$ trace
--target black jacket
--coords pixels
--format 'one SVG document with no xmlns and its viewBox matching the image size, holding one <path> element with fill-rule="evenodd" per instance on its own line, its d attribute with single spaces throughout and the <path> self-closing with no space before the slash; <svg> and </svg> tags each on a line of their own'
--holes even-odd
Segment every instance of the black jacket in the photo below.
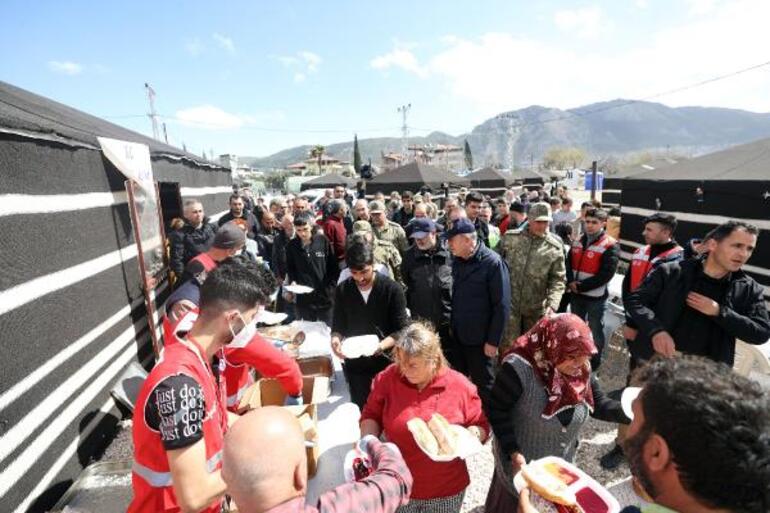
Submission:
<svg viewBox="0 0 770 513">
<path fill-rule="evenodd" d="M 625 303 L 629 315 L 639 329 L 636 339 L 629 344 L 632 356 L 641 359 L 649 359 L 655 354 L 650 338 L 663 330 L 672 335 L 686 306 L 686 298 L 703 266 L 702 258 L 662 264 L 647 276 L 640 287 L 629 295 Z M 713 320 L 714 328 L 722 331 L 722 344 L 717 354 L 703 355 L 732 366 L 734 362 L 735 344 L 736 337 L 750 344 L 764 344 L 770 337 L 770 319 L 764 300 L 762 286 L 742 271 L 730 274 L 728 289 L 719 313 Z"/>
<path fill-rule="evenodd" d="M 286 234 L 284 230 L 279 230 L 273 241 L 272 252 L 270 263 L 271 270 L 281 282 L 286 275 L 287 262 L 286 264 L 286 251 L 288 243 L 291 239 Z"/>
<path fill-rule="evenodd" d="M 258 228 L 258 222 L 256 216 L 250 211 L 244 209 L 241 218 L 245 219 L 247 224 L 248 228 L 246 233 L 249 238 L 255 239 L 257 234 Z M 230 221 L 234 220 L 235 218 L 231 211 L 219 218 L 218 224 L 220 227 Z"/>
<path fill-rule="evenodd" d="M 404 206 L 399 209 L 393 215 L 392 221 L 398 224 L 405 229 L 414 216 L 414 209 L 408 213 L 404 210 Z"/>
<path fill-rule="evenodd" d="M 426 251 L 420 250 L 416 245 L 412 245 L 405 254 L 401 266 L 401 273 L 406 289 L 406 295 L 407 305 L 413 318 L 420 318 L 430 321 L 437 329 L 449 326 L 451 317 L 452 279 L 451 254 L 438 243 L 433 249 Z"/>
<path fill-rule="evenodd" d="M 480 218 L 477 217 L 474 223 L 478 239 L 482 241 L 488 247 L 490 247 L 489 236 L 489 227 L 487 223 Z"/>
<path fill-rule="evenodd" d="M 268 230 L 264 228 L 260 228 L 257 233 L 255 240 L 257 244 L 258 252 L 258 256 L 262 257 L 266 262 L 272 266 L 273 251 L 274 241 L 280 230 L 278 229 L 274 229 Z"/>
<path fill-rule="evenodd" d="M 208 222 L 206 218 L 200 228 L 196 228 L 186 222 L 184 226 L 179 230 L 173 232 L 169 235 L 170 245 L 170 266 L 178 278 L 182 277 L 186 264 L 193 258 L 209 249 L 217 230 L 217 226 Z"/>
<path fill-rule="evenodd" d="M 301 240 L 297 237 L 290 240 L 286 247 L 286 262 L 287 274 L 290 282 L 311 287 L 315 290 L 308 294 L 300 294 L 296 296 L 298 306 L 318 310 L 324 310 L 332 306 L 332 292 L 337 280 L 339 270 L 337 261 L 325 236 L 319 234 L 314 235 L 308 247 L 303 247 Z"/>
</svg>

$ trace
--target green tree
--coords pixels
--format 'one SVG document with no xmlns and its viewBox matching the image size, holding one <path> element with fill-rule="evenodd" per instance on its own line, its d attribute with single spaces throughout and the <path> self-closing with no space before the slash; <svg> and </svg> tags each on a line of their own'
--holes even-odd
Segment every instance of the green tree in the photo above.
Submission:
<svg viewBox="0 0 770 513">
<path fill-rule="evenodd" d="M 473 170 L 473 158 L 472 154 L 471 149 L 467 140 L 467 138 L 464 143 L 464 155 L 465 165 L 468 170 Z"/>
<path fill-rule="evenodd" d="M 354 137 L 353 160 L 353 167 L 357 176 L 360 174 L 362 164 L 361 161 L 361 157 L 357 137 L 357 133 Z"/>
<path fill-rule="evenodd" d="M 323 156 L 325 152 L 325 147 L 317 143 L 310 151 L 310 157 L 315 158 L 317 162 L 318 170 L 319 175 L 322 174 L 322 162 Z"/>
</svg>

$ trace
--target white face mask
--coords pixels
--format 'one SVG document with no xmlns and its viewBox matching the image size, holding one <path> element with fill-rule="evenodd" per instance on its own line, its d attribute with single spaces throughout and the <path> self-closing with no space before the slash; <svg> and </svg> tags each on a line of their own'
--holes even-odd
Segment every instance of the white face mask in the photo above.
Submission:
<svg viewBox="0 0 770 513">
<path fill-rule="evenodd" d="M 229 326 L 230 330 L 233 335 L 233 338 L 227 347 L 234 348 L 243 348 L 250 342 L 257 332 L 257 323 L 258 313 L 250 323 L 246 323 L 239 311 L 238 315 L 245 326 L 236 334 L 231 325 Z"/>
</svg>

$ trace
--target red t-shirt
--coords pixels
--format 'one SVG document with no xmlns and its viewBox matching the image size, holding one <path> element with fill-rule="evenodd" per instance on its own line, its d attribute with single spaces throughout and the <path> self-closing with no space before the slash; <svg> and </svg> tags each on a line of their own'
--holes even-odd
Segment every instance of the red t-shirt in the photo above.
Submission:
<svg viewBox="0 0 770 513">
<path fill-rule="evenodd" d="M 407 421 L 418 416 L 426 421 L 436 412 L 445 417 L 449 423 L 466 427 L 479 426 L 489 433 L 489 427 L 475 386 L 465 376 L 451 369 L 444 369 L 430 384 L 420 391 L 402 376 L 396 364 L 392 364 L 375 377 L 369 397 L 360 420 L 372 419 L 381 426 L 387 438 L 398 446 L 414 478 L 414 483 L 411 497 L 415 499 L 426 499 L 448 497 L 458 494 L 468 486 L 470 481 L 465 461 L 459 458 L 448 462 L 434 462 L 420 449 L 406 425 Z"/>
</svg>

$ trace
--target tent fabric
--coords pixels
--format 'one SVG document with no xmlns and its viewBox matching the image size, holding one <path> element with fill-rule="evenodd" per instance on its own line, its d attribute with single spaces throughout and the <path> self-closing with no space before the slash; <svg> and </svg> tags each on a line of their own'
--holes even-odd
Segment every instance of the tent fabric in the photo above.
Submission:
<svg viewBox="0 0 770 513">
<path fill-rule="evenodd" d="M 490 167 L 486 167 L 469 174 L 464 178 L 470 182 L 470 187 L 477 189 L 505 189 L 514 182 L 514 178 L 508 173 L 504 173 L 501 171 Z"/>
<path fill-rule="evenodd" d="M 108 137 L 147 145 L 153 158 L 164 155 L 182 158 L 200 167 L 224 168 L 217 164 L 206 161 L 198 156 L 83 112 L 41 96 L 0 81 L 0 127 L 12 130 L 34 133 L 66 139 L 89 146 L 100 148 L 97 137 Z"/>
<path fill-rule="evenodd" d="M 675 214 L 679 221 L 676 238 L 683 243 L 692 238 L 700 238 L 717 225 L 730 220 L 741 220 L 757 225 L 760 229 L 757 246 L 747 269 L 752 276 L 765 286 L 770 298 L 770 205 L 770 138 L 678 163 L 662 169 L 657 169 L 624 178 L 621 196 L 622 211 L 621 242 L 626 255 L 642 242 L 643 218 L 657 211 Z"/>
<path fill-rule="evenodd" d="M 408 191 L 417 192 L 423 185 L 435 190 L 440 188 L 443 183 L 458 186 L 469 186 L 468 180 L 449 171 L 416 162 L 412 162 L 378 175 L 367 183 L 367 191 L 374 191 L 380 190 L 384 192 L 395 190 L 403 192 Z"/>
<path fill-rule="evenodd" d="M 545 183 L 545 179 L 540 175 L 534 171 L 526 168 L 516 168 L 511 174 L 514 181 L 516 183 L 528 185 L 542 185 Z"/>
<path fill-rule="evenodd" d="M 625 167 L 611 175 L 605 175 L 603 184 L 602 199 L 602 203 L 608 206 L 621 206 L 621 192 L 623 185 L 625 179 L 634 176 L 650 172 L 654 170 L 667 168 L 679 162 L 674 159 L 664 157 L 656 159 L 644 164 L 638 164 Z"/>
<path fill-rule="evenodd" d="M 352 179 L 333 172 L 310 179 L 300 185 L 302 191 L 309 189 L 320 188 L 331 188 L 338 184 L 343 184 L 349 188 L 355 186 L 356 181 Z"/>
</svg>

